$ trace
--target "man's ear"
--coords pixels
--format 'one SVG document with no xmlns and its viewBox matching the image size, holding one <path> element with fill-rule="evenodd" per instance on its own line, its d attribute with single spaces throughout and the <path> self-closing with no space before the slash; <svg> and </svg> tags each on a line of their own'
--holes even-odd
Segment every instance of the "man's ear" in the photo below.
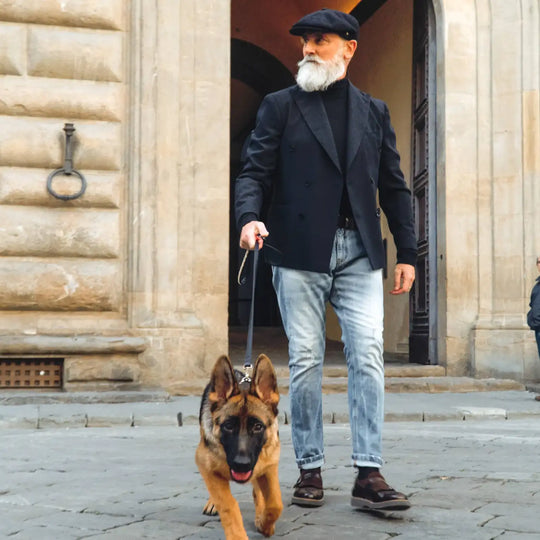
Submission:
<svg viewBox="0 0 540 540">
<path fill-rule="evenodd" d="M 357 48 L 357 41 L 355 40 L 347 40 L 345 44 L 344 58 L 347 60 L 353 59 L 352 58 Z"/>
</svg>

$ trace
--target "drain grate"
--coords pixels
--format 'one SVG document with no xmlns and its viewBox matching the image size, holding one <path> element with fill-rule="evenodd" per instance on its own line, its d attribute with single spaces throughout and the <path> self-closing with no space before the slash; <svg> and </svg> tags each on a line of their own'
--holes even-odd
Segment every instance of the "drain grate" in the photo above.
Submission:
<svg viewBox="0 0 540 540">
<path fill-rule="evenodd" d="M 14 359 L 0 358 L 0 388 L 30 389 L 43 388 L 62 388 L 63 359 Z"/>
</svg>

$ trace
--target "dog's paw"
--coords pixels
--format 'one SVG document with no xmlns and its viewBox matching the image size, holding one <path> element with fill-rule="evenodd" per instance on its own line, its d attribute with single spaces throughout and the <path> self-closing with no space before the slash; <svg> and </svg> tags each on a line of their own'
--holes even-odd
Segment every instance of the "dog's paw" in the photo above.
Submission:
<svg viewBox="0 0 540 540">
<path fill-rule="evenodd" d="M 269 537 L 273 535 L 275 531 L 275 524 L 274 522 L 270 523 L 266 522 L 261 518 L 256 518 L 255 521 L 255 525 L 258 531 L 262 534 L 267 537 Z"/>
<path fill-rule="evenodd" d="M 211 499 L 209 499 L 203 509 L 203 514 L 206 515 L 210 516 L 214 516 L 218 515 L 218 512 L 214 504 Z"/>
</svg>

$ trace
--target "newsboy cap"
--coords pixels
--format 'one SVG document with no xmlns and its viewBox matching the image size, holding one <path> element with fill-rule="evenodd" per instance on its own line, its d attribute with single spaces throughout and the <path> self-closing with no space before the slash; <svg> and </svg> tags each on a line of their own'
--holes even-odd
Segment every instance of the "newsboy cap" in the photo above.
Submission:
<svg viewBox="0 0 540 540">
<path fill-rule="evenodd" d="M 335 10 L 324 8 L 306 15 L 293 25 L 290 30 L 290 34 L 300 36 L 310 32 L 335 33 L 347 40 L 352 40 L 357 38 L 359 24 L 357 19 L 350 14 Z"/>
</svg>

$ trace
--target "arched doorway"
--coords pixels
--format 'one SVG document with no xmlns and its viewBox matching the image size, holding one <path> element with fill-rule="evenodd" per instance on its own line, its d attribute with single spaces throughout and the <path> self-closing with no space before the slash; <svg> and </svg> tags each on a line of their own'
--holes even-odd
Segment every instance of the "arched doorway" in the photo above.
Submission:
<svg viewBox="0 0 540 540">
<path fill-rule="evenodd" d="M 291 24 L 307 12 L 326 7 L 351 12 L 361 23 L 358 50 L 350 69 L 350 80 L 360 88 L 388 103 L 397 136 L 403 171 L 414 192 L 417 222 L 422 223 L 418 230 L 421 243 L 421 267 L 418 272 L 419 281 L 410 301 L 406 297 L 388 300 L 385 315 L 385 359 L 423 363 L 436 363 L 436 346 L 435 301 L 436 267 L 434 242 L 436 235 L 435 191 L 434 114 L 425 117 L 428 129 L 421 131 L 430 162 L 421 178 L 414 173 L 419 161 L 416 156 L 420 151 L 418 113 L 426 106 L 431 112 L 435 104 L 432 78 L 425 83 L 429 98 L 419 109 L 413 102 L 419 77 L 434 77 L 434 69 L 427 70 L 434 60 L 433 19 L 426 21 L 430 28 L 425 68 L 420 76 L 417 47 L 420 17 L 417 13 L 428 13 L 429 0 L 336 0 L 323 2 L 316 0 L 260 0 L 256 4 L 247 0 L 232 0 L 231 133 L 231 186 L 240 166 L 241 147 L 253 124 L 258 106 L 265 93 L 294 84 L 293 74 L 301 53 L 297 38 L 287 35 Z M 246 324 L 251 293 L 236 286 L 236 276 L 240 255 L 237 248 L 238 236 L 231 216 L 230 310 L 229 319 L 232 326 Z M 265 325 L 281 324 L 268 274 L 259 277 L 257 296 L 264 295 L 263 299 L 256 298 L 256 324 Z M 387 225 L 383 223 L 383 234 L 388 240 L 388 267 L 395 265 L 395 250 Z M 340 340 L 340 330 L 330 310 L 327 329 L 329 339 Z M 385 281 L 385 290 L 391 289 L 392 271 Z M 430 302 L 423 302 L 427 294 Z"/>
</svg>

